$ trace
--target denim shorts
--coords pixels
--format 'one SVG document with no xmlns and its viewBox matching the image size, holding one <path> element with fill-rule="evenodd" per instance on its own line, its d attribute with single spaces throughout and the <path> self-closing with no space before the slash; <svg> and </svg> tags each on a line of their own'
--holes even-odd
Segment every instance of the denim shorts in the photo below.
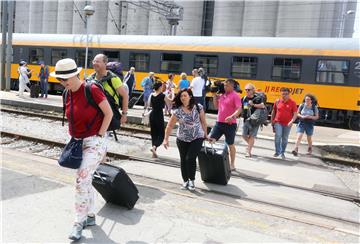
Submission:
<svg viewBox="0 0 360 244">
<path fill-rule="evenodd" d="M 305 131 L 306 135 L 311 136 L 313 135 L 314 128 L 314 124 L 312 122 L 308 122 L 300 121 L 299 122 L 297 126 L 296 132 L 299 133 L 304 133 Z"/>
<path fill-rule="evenodd" d="M 249 120 L 246 120 L 244 123 L 242 133 L 243 136 L 248 136 L 255 137 L 257 136 L 258 130 L 260 126 L 260 125 L 255 126 L 251 124 Z"/>
<path fill-rule="evenodd" d="M 213 128 L 210 133 L 210 138 L 213 138 L 217 140 L 223 135 L 225 135 L 225 141 L 227 145 L 233 145 L 234 143 L 236 133 L 237 125 L 236 123 L 231 124 L 219 122 L 216 122 L 215 126 Z"/>
</svg>

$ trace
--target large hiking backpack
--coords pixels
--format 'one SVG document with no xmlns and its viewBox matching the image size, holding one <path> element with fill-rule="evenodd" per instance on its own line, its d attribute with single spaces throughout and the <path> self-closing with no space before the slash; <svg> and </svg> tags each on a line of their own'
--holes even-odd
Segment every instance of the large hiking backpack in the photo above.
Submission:
<svg viewBox="0 0 360 244">
<path fill-rule="evenodd" d="M 106 69 L 109 70 L 119 77 L 121 80 L 122 81 L 124 80 L 122 63 L 120 62 L 108 62 L 106 65 Z"/>
<path fill-rule="evenodd" d="M 257 104 L 262 103 L 260 102 L 264 103 L 265 107 L 266 108 L 258 108 L 251 114 L 249 114 L 248 119 L 249 120 L 251 125 L 256 126 L 260 125 L 261 126 L 265 125 L 266 127 L 269 123 L 268 119 L 269 113 L 269 112 L 266 106 L 266 104 L 267 98 L 265 93 L 263 92 L 256 92 L 254 95 L 254 97 L 253 102 Z M 243 104 L 246 97 L 245 95 L 243 98 Z M 247 111 L 250 113 L 250 107 Z"/>
</svg>

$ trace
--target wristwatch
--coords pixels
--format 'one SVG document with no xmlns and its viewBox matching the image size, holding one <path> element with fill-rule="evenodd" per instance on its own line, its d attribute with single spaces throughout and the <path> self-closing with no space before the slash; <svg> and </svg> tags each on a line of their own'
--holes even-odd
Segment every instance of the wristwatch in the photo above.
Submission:
<svg viewBox="0 0 360 244">
<path fill-rule="evenodd" d="M 102 137 L 102 138 L 106 136 L 104 135 L 102 135 L 98 133 L 97 134 L 98 137 Z"/>
<path fill-rule="evenodd" d="M 122 115 L 127 115 L 129 113 L 127 112 L 122 111 Z"/>
</svg>

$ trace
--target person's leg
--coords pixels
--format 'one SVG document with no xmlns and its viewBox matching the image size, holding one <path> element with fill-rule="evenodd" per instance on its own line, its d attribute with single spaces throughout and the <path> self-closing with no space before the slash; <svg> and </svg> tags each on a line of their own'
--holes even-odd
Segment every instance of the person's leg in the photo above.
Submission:
<svg viewBox="0 0 360 244">
<path fill-rule="evenodd" d="M 233 170 L 235 169 L 235 163 L 236 149 L 234 144 L 230 145 L 228 145 L 230 154 L 230 169 Z"/>
<path fill-rule="evenodd" d="M 255 141 L 256 135 L 257 137 L 258 130 L 260 126 L 252 126 L 249 131 L 248 146 L 248 156 L 251 157 L 252 151 L 253 146 Z"/>
<path fill-rule="evenodd" d="M 308 149 L 307 154 L 310 155 L 312 154 L 312 138 L 314 127 L 314 125 L 310 123 L 306 126 L 306 132 L 308 144 Z"/>
<path fill-rule="evenodd" d="M 201 138 L 200 138 L 193 141 L 189 144 L 189 148 L 186 155 L 186 162 L 188 166 L 187 168 L 188 172 L 187 173 L 189 177 L 190 180 L 193 181 L 195 180 L 196 166 L 196 159 L 201 149 L 203 143 L 203 139 Z"/>
<path fill-rule="evenodd" d="M 188 181 L 189 179 L 189 175 L 187 174 L 188 170 L 187 171 L 186 157 L 189 146 L 189 143 L 182 141 L 178 139 L 176 141 L 180 156 L 181 168 L 181 172 L 183 180 L 184 183 Z"/>
<path fill-rule="evenodd" d="M 25 83 L 21 81 L 19 81 L 19 97 L 20 95 L 22 98 L 24 90 L 25 89 L 24 85 Z"/>
<path fill-rule="evenodd" d="M 28 92 L 30 92 L 30 87 L 29 89 L 28 84 L 31 84 L 29 83 L 24 85 L 24 89 Z"/>
<path fill-rule="evenodd" d="M 291 127 L 287 126 L 282 126 L 282 133 L 281 150 L 281 155 L 285 155 L 285 151 L 287 146 L 288 140 L 289 135 L 291 130 Z"/>
<path fill-rule="evenodd" d="M 223 124 L 221 124 L 217 122 L 216 122 L 215 126 L 212 128 L 209 134 L 209 139 L 213 142 L 218 140 L 223 134 L 222 127 L 221 129 L 222 125 Z"/>
<path fill-rule="evenodd" d="M 255 140 L 256 139 L 252 136 L 249 136 L 248 141 L 248 151 L 250 158 L 252 154 L 252 150 Z"/>
<path fill-rule="evenodd" d="M 275 131 L 275 141 L 274 139 L 275 147 L 275 152 L 274 156 L 279 156 L 281 153 L 281 145 L 282 131 L 282 127 L 279 123 L 275 123 L 274 125 Z"/>
<path fill-rule="evenodd" d="M 47 98 L 48 94 L 48 82 L 46 79 L 44 83 L 44 88 L 45 98 Z"/>
<path fill-rule="evenodd" d="M 229 148 L 230 154 L 230 167 L 232 170 L 235 169 L 235 163 L 236 149 L 234 143 L 236 133 L 237 125 L 238 124 L 230 124 L 232 125 L 227 124 L 223 124 L 225 137 L 225 141 Z"/>
<path fill-rule="evenodd" d="M 75 192 L 75 213 L 76 213 L 74 226 L 69 236 L 70 239 L 74 240 L 78 240 L 81 238 L 82 230 L 87 224 L 88 215 L 95 216 L 95 191 L 92 185 L 92 176 L 98 165 L 102 161 L 106 154 L 106 139 L 100 137 L 95 136 L 84 139 L 83 146 L 83 159 L 80 167 L 77 171 L 76 185 Z M 91 224 L 95 224 L 95 219 L 91 218 L 93 219 Z"/>
<path fill-rule="evenodd" d="M 40 80 L 40 96 L 41 98 L 44 97 L 44 81 L 42 80 Z"/>
</svg>

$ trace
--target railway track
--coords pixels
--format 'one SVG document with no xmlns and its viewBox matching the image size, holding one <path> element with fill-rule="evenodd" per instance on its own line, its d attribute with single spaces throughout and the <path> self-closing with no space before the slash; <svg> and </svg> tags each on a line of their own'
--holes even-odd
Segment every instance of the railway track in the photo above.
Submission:
<svg viewBox="0 0 360 244">
<path fill-rule="evenodd" d="M 0 109 L 1 112 L 11 113 L 14 114 L 22 115 L 30 117 L 42 118 L 57 121 L 62 121 L 62 115 L 58 113 L 50 113 L 47 111 L 34 111 L 30 110 L 16 109 L 12 107 L 6 106 L 2 106 Z M 129 136 L 140 139 L 147 140 L 151 140 L 150 133 L 150 128 L 140 125 L 128 124 L 121 127 L 122 128 L 115 133 L 118 135 Z M 349 159 L 341 157 L 332 157 L 320 155 L 315 155 L 315 154 L 311 156 L 335 165 L 343 165 L 352 167 L 356 168 L 360 170 L 360 164 L 354 160 Z M 327 166 L 320 165 L 316 165 L 309 163 L 306 161 L 301 161 L 301 163 L 314 167 L 323 168 L 327 168 Z M 243 139 L 236 135 L 240 138 L 235 141 L 235 145 L 244 147 L 240 143 Z M 269 150 L 269 148 L 259 145 L 255 146 L 260 149 Z M 174 132 L 171 136 L 175 136 Z M 113 133 L 111 131 L 110 135 Z"/>
<path fill-rule="evenodd" d="M 277 182 L 261 178 L 254 177 L 240 172 L 231 173 L 233 178 L 238 178 L 248 180 L 259 183 L 264 184 L 286 187 L 294 189 L 302 190 L 308 192 L 319 194 L 330 197 L 335 198 L 341 199 L 347 201 L 352 202 L 360 206 L 360 199 L 358 195 L 351 195 L 309 188 L 293 185 L 286 184 L 281 182 Z M 131 160 L 144 162 L 148 163 L 180 168 L 179 160 L 163 159 L 152 159 L 144 157 L 128 155 L 119 153 L 109 152 L 108 155 L 112 160 Z M 1 137 L 15 138 L 15 140 L 23 140 L 51 146 L 56 147 L 62 148 L 65 144 L 60 142 L 52 141 L 14 133 L 5 132 L 1 131 Z M 270 205 L 278 207 L 284 207 L 291 210 L 298 211 L 319 215 L 318 213 L 309 212 L 299 209 L 284 206 L 276 205 L 272 203 L 265 202 L 245 197 L 243 199 L 247 200 Z M 11 140 L 2 140 L 1 144 L 11 143 Z M 224 195 L 232 196 L 231 194 L 220 192 L 215 192 Z M 358 224 L 358 223 L 345 220 L 340 220 L 353 224 Z M 321 215 L 324 217 L 334 218 L 330 216 L 325 216 Z"/>
</svg>

